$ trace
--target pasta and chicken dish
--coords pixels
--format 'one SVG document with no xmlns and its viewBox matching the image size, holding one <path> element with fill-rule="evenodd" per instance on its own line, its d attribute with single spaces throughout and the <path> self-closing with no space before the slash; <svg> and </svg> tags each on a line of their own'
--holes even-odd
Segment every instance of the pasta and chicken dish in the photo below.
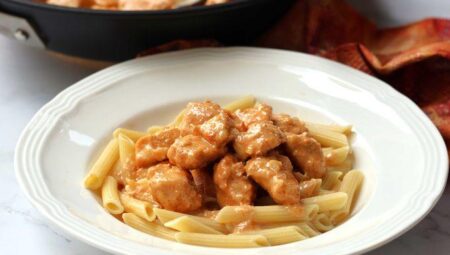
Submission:
<svg viewBox="0 0 450 255">
<path fill-rule="evenodd" d="M 208 0 L 204 1 L 186 0 L 43 0 L 48 4 L 63 6 L 67 7 L 82 8 L 105 10 L 137 11 L 146 10 L 166 10 L 173 9 L 190 5 L 212 5 L 226 3 L 230 0 Z"/>
<path fill-rule="evenodd" d="M 100 190 L 103 206 L 110 213 L 116 215 L 131 227 L 162 238 L 189 244 L 217 247 L 255 247 L 277 245 L 307 239 L 330 230 L 345 220 L 350 214 L 355 198 L 363 179 L 362 172 L 352 169 L 353 157 L 348 137 L 351 133 L 351 126 L 329 125 L 305 122 L 287 114 L 274 114 L 270 105 L 256 102 L 255 98 L 248 96 L 223 107 L 211 101 L 190 102 L 170 125 L 162 126 L 152 126 L 145 132 L 120 128 L 115 130 L 113 137 L 92 167 L 83 184 L 91 190 Z"/>
</svg>

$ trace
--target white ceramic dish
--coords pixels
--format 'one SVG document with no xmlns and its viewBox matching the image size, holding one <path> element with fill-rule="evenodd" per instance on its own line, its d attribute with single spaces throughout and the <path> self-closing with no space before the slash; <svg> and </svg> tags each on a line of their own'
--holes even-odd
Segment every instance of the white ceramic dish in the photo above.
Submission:
<svg viewBox="0 0 450 255">
<path fill-rule="evenodd" d="M 134 60 L 108 68 L 91 76 L 64 90 L 37 113 L 25 129 L 17 145 L 15 163 L 17 177 L 28 198 L 48 219 L 66 232 L 99 248 L 116 253 L 133 254 L 278 254 L 348 254 L 364 252 L 388 242 L 416 224 L 430 211 L 442 192 L 447 178 L 447 153 L 442 138 L 432 123 L 412 102 L 381 81 L 342 65 L 314 56 L 283 51 L 251 48 L 229 48 L 225 49 L 201 49 L 165 54 Z M 82 180 L 89 166 L 116 127 L 126 127 L 143 130 L 150 125 L 168 123 L 188 101 L 210 98 L 220 103 L 224 103 L 249 93 L 274 106 L 275 111 L 297 115 L 307 120 L 322 122 L 353 123 L 355 132 L 352 142 L 356 158 L 356 166 L 366 174 L 362 191 L 351 219 L 333 230 L 317 237 L 303 241 L 279 246 L 251 249 L 226 249 L 191 246 L 160 239 L 140 232 L 125 225 L 103 210 L 93 194 L 82 187 Z"/>
</svg>

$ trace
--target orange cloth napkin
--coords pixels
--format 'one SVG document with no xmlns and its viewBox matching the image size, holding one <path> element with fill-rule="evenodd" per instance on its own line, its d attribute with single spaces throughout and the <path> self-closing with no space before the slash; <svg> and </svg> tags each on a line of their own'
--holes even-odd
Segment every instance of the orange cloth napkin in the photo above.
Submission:
<svg viewBox="0 0 450 255">
<path fill-rule="evenodd" d="M 440 131 L 449 147 L 450 143 L 450 20 L 440 19 L 427 19 L 403 27 L 388 29 L 378 29 L 375 25 L 355 11 L 344 0 L 297 0 L 286 14 L 252 45 L 263 47 L 277 48 L 304 52 L 317 55 L 340 62 L 379 78 L 383 80 L 416 102 L 430 118 Z M 179 40 L 145 51 L 145 55 L 174 50 L 207 46 L 221 46 L 220 42 L 213 40 L 199 40 L 191 41 Z"/>
</svg>

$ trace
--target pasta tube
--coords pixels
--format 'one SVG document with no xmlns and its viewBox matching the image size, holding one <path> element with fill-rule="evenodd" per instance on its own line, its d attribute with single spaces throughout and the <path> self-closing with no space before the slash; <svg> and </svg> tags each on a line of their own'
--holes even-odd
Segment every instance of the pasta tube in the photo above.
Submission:
<svg viewBox="0 0 450 255">
<path fill-rule="evenodd" d="M 341 133 L 347 135 L 351 134 L 352 130 L 352 125 L 348 125 L 324 124 L 315 123 L 309 122 L 305 122 L 305 127 L 306 125 L 307 129 L 319 129 L 326 130 L 334 132 Z"/>
<path fill-rule="evenodd" d="M 165 223 L 164 226 L 177 230 L 181 232 L 203 233 L 208 234 L 224 234 L 198 221 L 192 217 L 190 216 L 183 216 L 172 220 Z"/>
<path fill-rule="evenodd" d="M 363 179 L 363 175 L 361 171 L 357 170 L 350 170 L 344 177 L 339 190 L 341 192 L 345 192 L 348 196 L 347 202 L 344 208 L 338 210 L 331 213 L 331 221 L 335 224 L 342 222 L 349 214 L 353 202 L 357 191 L 361 185 Z"/>
<path fill-rule="evenodd" d="M 121 162 L 123 169 L 130 170 L 130 169 L 134 169 L 135 163 L 135 145 L 133 141 L 129 138 L 123 134 L 119 134 L 117 140 L 118 140 L 119 150 L 119 158 Z"/>
<path fill-rule="evenodd" d="M 223 233 L 227 233 L 228 231 L 225 225 L 208 218 L 196 216 L 193 216 L 181 213 L 163 209 L 158 208 L 154 208 L 154 211 L 158 218 L 162 223 L 165 223 L 177 218 L 185 216 L 189 216 L 203 224 Z"/>
<path fill-rule="evenodd" d="M 300 200 L 306 205 L 313 205 L 315 204 L 319 206 L 319 212 L 322 212 L 342 209 L 346 204 L 348 198 L 347 193 L 343 192 L 336 192 L 334 193 L 326 194 L 307 198 Z"/>
<path fill-rule="evenodd" d="M 101 187 L 105 178 L 115 163 L 118 159 L 119 155 L 118 145 L 116 139 L 112 139 L 108 144 L 90 170 L 86 177 L 84 181 L 84 186 L 89 189 L 95 190 Z"/>
<path fill-rule="evenodd" d="M 180 126 L 179 125 L 182 121 L 184 117 L 185 111 L 187 110 L 183 109 L 176 117 L 173 122 L 169 124 L 169 126 L 176 127 Z"/>
<path fill-rule="evenodd" d="M 157 223 L 153 222 L 149 222 L 143 219 L 132 213 L 126 213 L 122 214 L 123 221 L 128 225 L 136 229 L 146 233 L 149 234 L 162 238 L 170 240 L 175 240 L 174 236 L 176 232 L 161 225 Z"/>
<path fill-rule="evenodd" d="M 345 173 L 353 169 L 353 154 L 351 153 L 349 153 L 347 157 L 343 162 L 338 165 L 331 166 L 327 166 L 327 170 L 330 171 L 340 171 L 344 173 Z"/>
<path fill-rule="evenodd" d="M 261 228 L 264 229 L 269 229 L 282 227 L 293 226 L 298 227 L 299 230 L 301 234 L 302 234 L 306 237 L 313 237 L 319 235 L 320 233 L 304 222 L 286 222 L 282 223 L 277 223 L 267 224 L 261 225 Z"/>
<path fill-rule="evenodd" d="M 211 234 L 193 233 L 179 232 L 175 234 L 175 239 L 179 242 L 189 244 L 197 245 L 214 247 L 235 248 L 258 247 L 266 246 L 270 245 L 266 237 L 262 235 L 219 235 Z"/>
<path fill-rule="evenodd" d="M 296 226 L 283 226 L 285 227 L 280 227 L 276 228 L 266 229 L 255 231 L 240 233 L 240 235 L 245 235 L 249 234 L 256 235 L 262 235 L 266 237 L 270 245 L 277 245 L 303 240 L 307 238 L 307 236 L 303 235 L 300 228 Z"/>
<path fill-rule="evenodd" d="M 319 128 L 308 128 L 309 134 L 315 139 L 323 146 L 328 147 L 338 148 L 348 146 L 348 142 L 347 138 L 344 134 Z"/>
<path fill-rule="evenodd" d="M 226 206 L 221 209 L 217 215 L 215 219 L 217 222 L 224 223 L 232 223 L 241 222 L 250 219 L 256 223 L 267 223 L 284 222 L 295 221 L 308 220 L 316 215 L 319 209 L 318 205 L 307 205 L 302 208 L 290 208 L 287 206 L 271 205 L 273 206 L 255 206 L 251 207 L 245 206 Z"/>
<path fill-rule="evenodd" d="M 147 133 L 133 130 L 129 129 L 121 128 L 117 128 L 113 133 L 113 137 L 116 138 L 118 138 L 119 134 L 122 134 L 129 138 L 135 142 L 140 138 L 146 135 L 147 135 Z"/>
<path fill-rule="evenodd" d="M 223 107 L 223 109 L 233 112 L 239 109 L 240 110 L 244 110 L 244 109 L 253 107 L 256 102 L 256 101 L 255 97 L 251 96 L 244 96 L 246 97 L 242 97 L 242 98 L 232 102 Z"/>
<path fill-rule="evenodd" d="M 164 126 L 152 126 L 148 128 L 147 131 L 148 135 L 155 134 L 163 130 L 164 128 Z"/>
<path fill-rule="evenodd" d="M 154 212 L 151 204 L 145 201 L 139 200 L 132 197 L 126 194 L 122 193 L 120 195 L 120 199 L 124 208 L 125 212 L 132 213 L 150 222 L 155 220 L 156 216 Z"/>
<path fill-rule="evenodd" d="M 121 214 L 124 210 L 124 208 L 119 198 L 119 195 L 117 182 L 113 177 L 109 176 L 105 178 L 105 180 L 101 190 L 102 198 L 102 202 L 103 206 L 106 210 L 112 214 Z"/>
<path fill-rule="evenodd" d="M 322 183 L 322 189 L 328 190 L 332 190 L 336 185 L 340 185 L 340 177 L 344 174 L 340 171 L 329 171 L 325 176 Z"/>
<path fill-rule="evenodd" d="M 325 161 L 327 166 L 336 165 L 338 165 L 342 163 L 347 157 L 350 151 L 350 147 L 348 146 L 343 146 L 345 147 L 338 148 L 331 151 L 331 153 L 326 156 L 325 157 Z"/>
<path fill-rule="evenodd" d="M 311 222 L 311 224 L 318 230 L 322 232 L 325 232 L 330 230 L 334 227 L 333 224 L 330 219 L 326 214 L 322 213 L 319 213 Z"/>
</svg>

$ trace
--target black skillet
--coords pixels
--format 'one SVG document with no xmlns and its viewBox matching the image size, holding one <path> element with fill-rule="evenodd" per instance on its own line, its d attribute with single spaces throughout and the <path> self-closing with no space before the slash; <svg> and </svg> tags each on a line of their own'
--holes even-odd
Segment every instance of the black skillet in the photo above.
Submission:
<svg viewBox="0 0 450 255">
<path fill-rule="evenodd" d="M 133 58 L 138 53 L 150 47 L 176 39 L 195 39 L 214 38 L 228 44 L 242 44 L 251 40 L 257 36 L 272 23 L 290 6 L 291 0 L 235 0 L 229 3 L 220 5 L 187 7 L 173 10 L 155 11 L 111 11 L 61 7 L 25 0 L 0 0 L 0 32 L 21 41 L 66 54 L 86 58 L 113 61 L 118 61 Z"/>
</svg>

